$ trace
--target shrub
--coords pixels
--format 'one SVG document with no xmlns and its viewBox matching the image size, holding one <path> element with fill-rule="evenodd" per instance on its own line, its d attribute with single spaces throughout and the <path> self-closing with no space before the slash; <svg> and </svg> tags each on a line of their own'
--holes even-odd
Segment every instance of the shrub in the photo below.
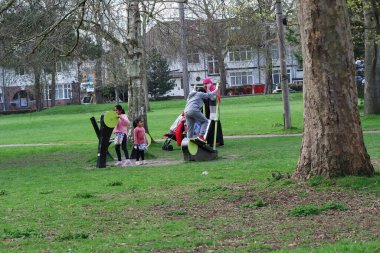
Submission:
<svg viewBox="0 0 380 253">
<path fill-rule="evenodd" d="M 327 203 L 323 205 L 321 209 L 324 211 L 329 210 L 334 210 L 345 211 L 351 209 L 348 206 L 342 203 L 336 202 L 329 202 L 331 203 Z"/>
<path fill-rule="evenodd" d="M 296 217 L 299 217 L 313 215 L 317 215 L 321 213 L 321 209 L 314 205 L 301 205 L 288 211 L 288 215 Z"/>
<path fill-rule="evenodd" d="M 303 91 L 303 85 L 301 84 L 297 84 L 291 83 L 287 85 L 289 86 L 288 87 L 293 90 L 298 91 Z"/>
<path fill-rule="evenodd" d="M 90 193 L 85 192 L 83 193 L 79 193 L 75 194 L 75 197 L 78 198 L 90 198 L 94 197 L 94 195 Z"/>
<path fill-rule="evenodd" d="M 119 181 L 115 181 L 110 183 L 109 183 L 105 186 L 119 186 L 123 185 L 123 183 Z"/>
</svg>

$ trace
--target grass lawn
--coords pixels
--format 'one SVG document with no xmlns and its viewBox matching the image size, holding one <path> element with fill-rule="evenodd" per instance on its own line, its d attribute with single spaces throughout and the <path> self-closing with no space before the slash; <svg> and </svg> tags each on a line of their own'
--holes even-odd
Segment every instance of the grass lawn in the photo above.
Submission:
<svg viewBox="0 0 380 253">
<path fill-rule="evenodd" d="M 380 202 L 380 134 L 365 134 L 365 142 L 372 161 L 376 169 L 376 175 L 372 177 L 348 177 L 331 180 L 315 178 L 307 182 L 298 182 L 288 178 L 288 174 L 294 171 L 298 159 L 301 137 L 295 136 L 264 138 L 253 138 L 225 139 L 225 146 L 218 148 L 218 160 L 210 162 L 184 162 L 179 147 L 171 152 L 161 150 L 161 142 L 152 144 L 147 155 L 148 165 L 143 166 L 95 168 L 97 151 L 96 138 L 89 120 L 92 115 L 98 117 L 102 111 L 113 109 L 111 105 L 92 105 L 60 107 L 33 114 L 0 116 L 0 144 L 33 143 L 57 143 L 63 145 L 28 147 L 0 147 L 0 252 L 252 252 L 379 252 Z M 244 134 L 284 133 L 281 124 L 281 97 L 275 95 L 223 99 L 222 124 L 225 135 Z M 183 100 L 152 103 L 152 111 L 149 115 L 151 133 L 156 138 L 161 138 L 184 106 Z M 291 94 L 292 121 L 295 128 L 287 132 L 302 132 L 302 103 L 300 94 Z M 362 117 L 363 127 L 369 130 L 380 126 L 380 117 Z"/>
</svg>

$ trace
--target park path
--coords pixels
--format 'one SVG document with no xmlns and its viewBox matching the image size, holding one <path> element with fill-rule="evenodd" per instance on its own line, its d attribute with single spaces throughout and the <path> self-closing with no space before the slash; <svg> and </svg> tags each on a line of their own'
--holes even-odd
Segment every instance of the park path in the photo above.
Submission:
<svg viewBox="0 0 380 253">
<path fill-rule="evenodd" d="M 249 135 L 228 135 L 222 136 L 226 139 L 250 138 L 262 138 L 283 137 L 287 137 L 302 136 L 302 134 L 300 133 L 296 133 L 294 134 L 267 134 L 253 135 L 255 134 Z M 0 144 L 0 148 L 13 147 L 28 147 L 49 146 L 59 146 L 68 145 L 72 144 L 72 145 L 96 143 L 95 140 L 94 142 L 88 143 L 79 142 L 77 143 L 73 142 L 69 143 L 45 143 L 25 144 L 26 143 L 20 144 Z M 362 133 L 366 134 L 370 134 L 374 133 L 379 134 L 380 130 L 368 130 L 370 131 L 365 131 Z M 163 141 L 166 139 L 155 139 L 155 141 Z"/>
</svg>

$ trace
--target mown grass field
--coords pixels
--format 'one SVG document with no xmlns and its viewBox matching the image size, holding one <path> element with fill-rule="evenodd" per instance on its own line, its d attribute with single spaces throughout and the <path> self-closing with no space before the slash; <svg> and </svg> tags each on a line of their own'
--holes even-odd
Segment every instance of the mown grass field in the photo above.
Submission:
<svg viewBox="0 0 380 253">
<path fill-rule="evenodd" d="M 97 148 L 95 135 L 89 120 L 91 116 L 99 117 L 101 112 L 112 109 L 112 105 L 58 107 L 38 113 L 23 115 L 0 116 L 0 144 L 41 143 L 60 144 L 49 146 L 16 146 L 0 147 L 0 252 L 272 252 L 380 252 L 379 232 L 380 222 L 380 133 L 365 134 L 365 142 L 372 161 L 376 169 L 376 175 L 372 177 L 347 177 L 331 180 L 315 178 L 307 182 L 297 182 L 287 177 L 296 167 L 301 139 L 298 135 L 266 138 L 225 138 L 225 146 L 218 148 L 218 160 L 210 162 L 184 162 L 180 148 L 170 152 L 161 150 L 162 142 L 154 143 L 147 154 L 148 165 L 143 166 L 95 168 Z M 300 94 L 291 94 L 291 104 L 293 129 L 284 132 L 282 125 L 282 109 L 281 96 L 258 96 L 223 99 L 222 126 L 225 135 L 302 132 L 302 99 Z M 184 100 L 152 102 L 152 111 L 149 115 L 149 127 L 154 138 L 160 139 L 183 108 Z M 362 117 L 363 128 L 367 130 L 380 129 L 380 116 Z"/>
</svg>

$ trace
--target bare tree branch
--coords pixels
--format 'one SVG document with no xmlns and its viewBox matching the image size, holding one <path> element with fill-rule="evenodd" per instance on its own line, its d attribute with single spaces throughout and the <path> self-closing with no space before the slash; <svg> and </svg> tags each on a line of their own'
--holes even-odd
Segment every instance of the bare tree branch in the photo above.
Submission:
<svg viewBox="0 0 380 253">
<path fill-rule="evenodd" d="M 80 2 L 68 12 L 60 19 L 57 21 L 51 26 L 46 29 L 42 32 L 29 38 L 19 41 L 18 44 L 23 44 L 37 39 L 42 37 L 42 40 L 37 44 L 39 45 L 46 39 L 47 35 L 53 31 L 54 30 L 70 16 L 81 6 L 85 4 L 87 1 L 88 0 L 83 0 Z"/>
<path fill-rule="evenodd" d="M 4 4 L 1 4 L 0 9 L 0 15 L 1 15 L 11 7 L 16 0 L 10 0 L 10 1 Z"/>
<path fill-rule="evenodd" d="M 81 17 L 78 23 L 78 25 L 75 29 L 76 33 L 76 40 L 75 44 L 65 55 L 65 56 L 69 56 L 75 49 L 78 46 L 80 37 L 80 27 L 83 25 L 85 13 L 85 3 L 84 3 L 80 6 L 81 10 Z"/>
</svg>

